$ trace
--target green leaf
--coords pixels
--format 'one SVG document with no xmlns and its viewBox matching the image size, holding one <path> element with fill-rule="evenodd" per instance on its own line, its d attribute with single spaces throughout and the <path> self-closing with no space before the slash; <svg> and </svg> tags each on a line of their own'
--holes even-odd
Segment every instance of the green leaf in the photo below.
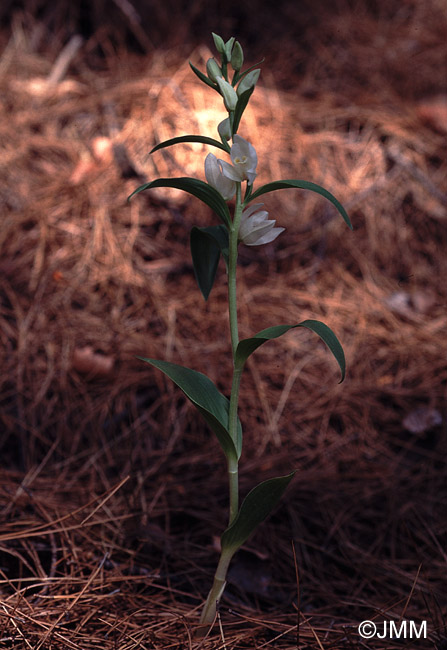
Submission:
<svg viewBox="0 0 447 650">
<path fill-rule="evenodd" d="M 230 151 L 230 147 L 227 144 L 226 146 L 222 143 L 215 139 L 209 137 L 197 135 L 187 135 L 170 139 L 158 144 L 151 150 L 150 155 L 156 151 L 169 146 L 181 143 L 200 143 L 214 146 L 228 153 Z"/>
<path fill-rule="evenodd" d="M 216 90 L 218 90 L 218 89 L 217 85 L 210 80 L 207 76 L 198 69 L 190 62 L 189 63 L 189 64 L 194 73 L 196 74 L 199 79 L 211 87 Z"/>
<path fill-rule="evenodd" d="M 233 76 L 232 82 L 231 82 L 233 86 L 237 86 L 235 85 L 250 72 L 256 68 L 265 61 L 265 57 L 244 71 L 243 72 L 239 71 L 235 72 Z"/>
<path fill-rule="evenodd" d="M 128 198 L 129 201 L 135 195 L 145 190 L 160 187 L 169 187 L 183 190 L 193 195 L 198 198 L 206 204 L 222 219 L 225 224 L 229 227 L 231 222 L 229 210 L 225 201 L 221 195 L 215 188 L 200 180 L 187 177 L 179 178 L 161 178 L 151 182 L 146 183 L 136 189 Z"/>
<path fill-rule="evenodd" d="M 251 195 L 253 190 L 253 185 L 248 185 L 248 182 L 247 185 L 244 197 L 244 203 L 247 204 L 248 204 Z"/>
<path fill-rule="evenodd" d="M 234 112 L 233 125 L 232 131 L 233 135 L 237 133 L 242 115 L 254 90 L 255 85 L 244 92 L 239 96 L 237 104 Z"/>
<path fill-rule="evenodd" d="M 238 514 L 231 526 L 226 529 L 223 534 L 221 540 L 222 553 L 233 554 L 246 541 L 256 528 L 270 513 L 280 500 L 286 488 L 296 472 L 293 472 L 285 476 L 269 479 L 261 483 L 251 490 L 244 500 Z"/>
<path fill-rule="evenodd" d="M 221 225 L 202 228 L 193 227 L 191 231 L 190 240 L 191 252 L 195 276 L 199 287 L 206 301 L 213 287 L 221 252 L 228 267 L 228 257 L 229 239 L 227 227 Z"/>
<path fill-rule="evenodd" d="M 256 68 L 260 65 L 265 61 L 265 57 L 264 56 L 261 60 L 251 66 L 242 73 L 239 74 L 236 80 L 233 81 L 233 85 L 244 77 L 250 72 Z"/>
<path fill-rule="evenodd" d="M 309 329 L 315 333 L 323 340 L 334 356 L 341 370 L 341 378 L 340 383 L 344 380 L 346 363 L 343 349 L 334 332 L 325 324 L 317 320 L 307 320 L 295 325 L 282 325 L 270 327 L 261 331 L 252 337 L 240 341 L 237 347 L 235 355 L 235 366 L 241 368 L 249 356 L 262 344 L 272 339 L 277 338 L 291 329 L 302 327 Z"/>
<path fill-rule="evenodd" d="M 250 202 L 265 193 L 281 189 L 294 188 L 310 190 L 319 194 L 329 200 L 337 209 L 351 230 L 353 229 L 350 219 L 341 203 L 328 191 L 322 187 L 312 182 L 300 180 L 291 179 L 272 182 L 262 186 L 250 196 Z"/>
<path fill-rule="evenodd" d="M 234 443 L 228 432 L 229 406 L 229 400 L 220 393 L 212 381 L 204 374 L 196 371 L 170 362 L 139 357 L 142 360 L 160 370 L 166 375 L 180 388 L 201 414 L 216 435 L 228 460 L 235 462 L 239 460 L 242 448 L 242 427 L 238 419 L 237 438 Z"/>
</svg>

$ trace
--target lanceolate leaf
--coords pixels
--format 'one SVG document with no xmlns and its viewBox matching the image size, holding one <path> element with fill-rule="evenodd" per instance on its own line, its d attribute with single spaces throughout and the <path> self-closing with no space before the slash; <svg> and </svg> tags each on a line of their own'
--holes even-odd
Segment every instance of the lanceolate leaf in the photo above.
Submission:
<svg viewBox="0 0 447 650">
<path fill-rule="evenodd" d="M 165 141 L 158 144 L 151 150 L 151 154 L 158 150 L 177 144 L 182 143 L 200 143 L 214 146 L 228 153 L 230 151 L 230 147 L 227 144 L 226 146 L 221 142 L 212 138 L 204 136 L 196 135 L 186 135 L 184 136 L 176 137 Z"/>
<path fill-rule="evenodd" d="M 235 109 L 233 121 L 233 127 L 232 129 L 233 135 L 237 133 L 242 115 L 254 90 L 255 86 L 253 86 L 241 94 L 239 98 Z"/>
<path fill-rule="evenodd" d="M 307 181 L 291 179 L 272 182 L 262 186 L 250 196 L 250 202 L 265 193 L 281 189 L 293 188 L 310 190 L 319 194 L 329 200 L 337 209 L 351 230 L 353 229 L 351 222 L 348 215 L 342 205 L 332 194 L 322 187 L 314 183 Z"/>
<path fill-rule="evenodd" d="M 233 80 L 233 85 L 234 85 L 245 76 L 254 69 L 256 68 L 265 61 L 265 60 L 264 56 L 261 60 L 251 66 L 242 73 L 239 73 L 237 77 Z"/>
<path fill-rule="evenodd" d="M 265 61 L 265 57 L 244 71 L 235 72 L 231 83 L 235 87 L 239 81 L 243 78 L 250 72 L 256 68 Z"/>
<path fill-rule="evenodd" d="M 229 262 L 229 234 L 228 230 L 225 226 L 221 225 L 213 226 L 200 228 L 196 228 L 208 237 L 213 239 L 218 246 L 227 265 Z"/>
<path fill-rule="evenodd" d="M 236 461 L 240 458 L 242 446 L 242 428 L 238 419 L 237 438 L 234 443 L 228 432 L 229 400 L 220 393 L 212 381 L 204 374 L 182 366 L 169 362 L 141 357 L 137 357 L 159 369 L 171 379 L 184 393 L 202 415 L 219 440 L 226 456 L 229 460 Z"/>
<path fill-rule="evenodd" d="M 137 194 L 145 190 L 160 187 L 169 187 L 185 191 L 193 195 L 198 198 L 210 207 L 223 221 L 230 228 L 230 213 L 227 205 L 220 193 L 210 185 L 200 180 L 187 177 L 180 178 L 161 178 L 144 184 L 136 189 L 128 198 L 128 200 Z"/>
<path fill-rule="evenodd" d="M 246 541 L 256 528 L 270 513 L 280 500 L 286 488 L 296 472 L 293 472 L 288 475 L 267 480 L 261 483 L 251 490 L 244 500 L 237 516 L 232 525 L 224 531 L 221 539 L 222 553 L 233 554 Z"/>
<path fill-rule="evenodd" d="M 213 287 L 221 252 L 228 266 L 228 249 L 229 245 L 228 232 L 227 228 L 221 225 L 202 228 L 193 227 L 191 231 L 190 240 L 192 258 L 195 276 L 199 287 L 206 301 Z"/>
<path fill-rule="evenodd" d="M 274 326 L 263 330 L 252 337 L 240 341 L 236 349 L 235 360 L 236 367 L 242 368 L 246 360 L 260 345 L 272 339 L 277 338 L 291 329 L 302 327 L 309 329 L 318 335 L 328 347 L 337 361 L 341 371 L 341 383 L 345 376 L 345 356 L 341 345 L 333 331 L 325 324 L 317 320 L 307 320 L 295 325 L 284 325 Z"/>
</svg>

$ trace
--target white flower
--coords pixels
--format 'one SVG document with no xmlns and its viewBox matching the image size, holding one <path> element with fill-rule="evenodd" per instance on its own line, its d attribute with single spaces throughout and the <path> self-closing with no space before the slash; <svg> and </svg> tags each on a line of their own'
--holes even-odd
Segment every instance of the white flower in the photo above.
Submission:
<svg viewBox="0 0 447 650">
<path fill-rule="evenodd" d="M 205 174 L 208 184 L 215 188 L 223 197 L 227 201 L 233 197 L 236 191 L 236 185 L 234 181 L 225 176 L 222 172 L 221 161 L 218 160 L 214 154 L 209 153 L 205 160 Z"/>
<path fill-rule="evenodd" d="M 249 246 L 266 244 L 273 241 L 286 228 L 275 227 L 276 220 L 268 220 L 268 212 L 260 209 L 265 204 L 261 203 L 255 204 L 246 209 L 242 212 L 239 233 L 239 239 L 245 244 Z"/>
<path fill-rule="evenodd" d="M 221 160 L 220 162 L 223 174 L 228 178 L 234 181 L 239 182 L 246 180 L 250 186 L 256 177 L 257 157 L 255 148 L 247 141 L 240 136 L 236 134 L 233 139 L 234 143 L 231 148 L 230 155 L 233 165 Z"/>
</svg>

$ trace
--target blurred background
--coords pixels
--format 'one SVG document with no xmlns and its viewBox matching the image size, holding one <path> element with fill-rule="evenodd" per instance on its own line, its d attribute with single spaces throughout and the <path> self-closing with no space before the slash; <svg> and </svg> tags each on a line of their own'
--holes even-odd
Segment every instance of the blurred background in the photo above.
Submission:
<svg viewBox="0 0 447 650">
<path fill-rule="evenodd" d="M 344 203 L 355 229 L 351 232 L 329 203 L 309 192 L 286 190 L 265 196 L 265 207 L 285 232 L 269 246 L 239 248 L 240 333 L 243 338 L 268 326 L 314 318 L 327 322 L 344 345 L 348 372 L 342 385 L 333 358 L 311 333 L 296 330 L 256 351 L 245 368 L 240 415 L 245 434 L 241 470 L 241 495 L 263 479 L 298 469 L 280 507 L 235 558 L 221 612 L 227 647 L 351 648 L 359 642 L 356 626 L 363 620 L 427 620 L 429 636 L 417 646 L 442 649 L 446 636 L 446 382 L 447 378 L 446 253 L 447 14 L 445 0 L 220 2 L 118 0 L 78 2 L 3 1 L 0 10 L 0 584 L 2 634 L 11 647 L 26 640 L 28 647 L 186 647 L 218 558 L 219 535 L 226 525 L 227 492 L 224 462 L 218 444 L 180 392 L 135 356 L 165 359 L 205 372 L 227 396 L 231 380 L 224 266 L 206 304 L 196 286 L 189 251 L 190 227 L 218 223 L 202 203 L 176 190 L 157 189 L 126 200 L 139 184 L 158 177 L 192 176 L 204 180 L 205 146 L 184 144 L 148 155 L 155 143 L 187 133 L 217 137 L 216 125 L 226 116 L 220 98 L 194 76 L 188 62 L 203 70 L 214 49 L 211 31 L 241 41 L 247 67 L 261 61 L 262 73 L 238 132 L 257 147 L 259 183 L 293 177 L 320 183 Z M 384 648 L 371 638 L 368 648 Z M 216 647 L 212 637 L 202 647 Z"/>
</svg>

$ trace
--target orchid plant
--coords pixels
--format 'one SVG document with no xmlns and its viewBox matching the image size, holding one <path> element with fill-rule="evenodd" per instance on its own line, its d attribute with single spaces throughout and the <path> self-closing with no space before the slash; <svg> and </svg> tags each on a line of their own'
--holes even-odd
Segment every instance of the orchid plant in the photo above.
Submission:
<svg viewBox="0 0 447 650">
<path fill-rule="evenodd" d="M 296 179 L 273 181 L 254 190 L 258 161 L 256 151 L 251 143 L 238 134 L 241 118 L 258 81 L 260 70 L 256 65 L 242 71 L 244 58 L 241 44 L 232 37 L 226 43 L 219 35 L 213 34 L 214 42 L 220 57 L 219 64 L 214 57 L 208 60 L 205 74 L 190 63 L 191 68 L 198 78 L 221 96 L 228 115 L 217 127 L 219 139 L 198 135 L 187 135 L 173 138 L 156 145 L 150 153 L 180 143 L 201 143 L 217 148 L 231 159 L 218 159 L 212 152 L 206 156 L 204 166 L 206 181 L 187 177 L 177 178 L 162 178 L 146 183 L 135 190 L 129 198 L 142 191 L 158 187 L 177 188 L 195 196 L 211 208 L 222 223 L 205 227 L 192 227 L 190 241 L 193 266 L 198 286 L 206 301 L 215 282 L 220 256 L 224 259 L 228 282 L 228 298 L 233 376 L 229 399 L 222 394 L 208 377 L 201 372 L 166 361 L 139 357 L 161 371 L 179 387 L 200 413 L 216 436 L 226 457 L 229 486 L 229 515 L 228 526 L 221 536 L 221 553 L 210 592 L 202 610 L 199 629 L 206 630 L 214 621 L 217 605 L 225 588 L 227 571 L 232 557 L 277 504 L 295 472 L 263 481 L 251 490 L 239 506 L 238 466 L 242 451 L 242 426 L 238 416 L 238 399 L 243 369 L 248 358 L 259 346 L 295 328 L 307 328 L 320 337 L 338 362 L 342 382 L 345 374 L 345 359 L 342 347 L 333 331 L 319 320 L 306 320 L 293 324 L 275 325 L 239 341 L 237 307 L 236 272 L 239 245 L 256 246 L 273 242 L 285 229 L 275 225 L 262 203 L 255 202 L 259 197 L 273 191 L 288 188 L 306 189 L 320 194 L 331 202 L 351 229 L 351 222 L 341 203 L 328 191 L 315 183 Z"/>
</svg>

